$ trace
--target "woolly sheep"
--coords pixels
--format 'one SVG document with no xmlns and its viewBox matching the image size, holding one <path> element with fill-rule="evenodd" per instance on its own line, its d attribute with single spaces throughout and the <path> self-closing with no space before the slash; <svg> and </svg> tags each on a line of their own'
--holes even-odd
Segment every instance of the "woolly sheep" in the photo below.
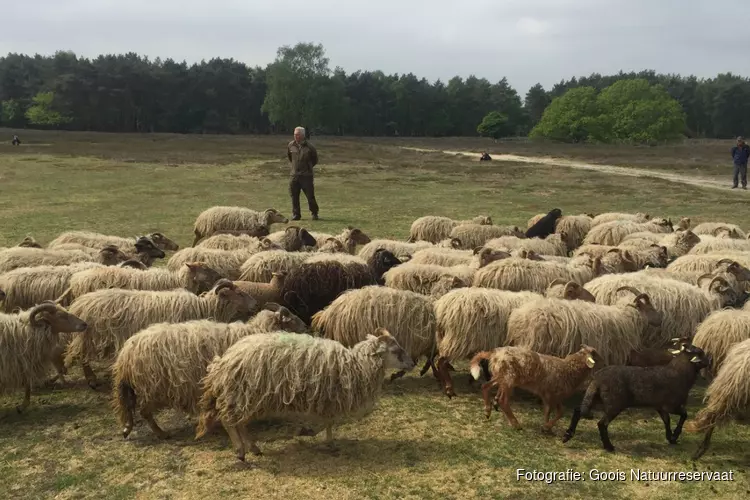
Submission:
<svg viewBox="0 0 750 500">
<path fill-rule="evenodd" d="M 257 253 L 248 258 L 240 267 L 240 275 L 237 280 L 256 282 L 270 282 L 274 272 L 284 272 L 289 273 L 303 262 L 311 256 L 309 254 L 297 252 L 287 252 L 283 250 L 271 250 Z"/>
<path fill-rule="evenodd" d="M 564 231 L 560 233 L 552 234 L 544 239 L 538 238 L 520 238 L 512 236 L 505 236 L 493 239 L 485 243 L 485 248 L 490 248 L 509 251 L 516 250 L 521 250 L 532 251 L 539 255 L 568 256 L 567 235 Z"/>
<path fill-rule="evenodd" d="M 627 302 L 621 302 L 616 305 L 605 305 L 583 301 L 575 301 L 545 298 L 525 303 L 513 311 L 508 319 L 507 332 L 507 343 L 511 345 L 528 348 L 538 353 L 563 357 L 576 351 L 581 344 L 589 345 L 595 348 L 607 364 L 624 364 L 632 350 L 639 347 L 643 336 L 649 326 L 658 327 L 661 323 L 661 315 L 652 305 L 649 296 L 633 288 L 622 287 L 634 294 L 635 298 Z"/>
<path fill-rule="evenodd" d="M 240 339 L 253 334 L 276 331 L 303 333 L 307 330 L 304 323 L 286 309 L 275 304 L 268 304 L 269 310 L 262 310 L 248 322 L 219 323 L 209 320 L 198 320 L 176 323 L 159 323 L 147 327 L 125 341 L 112 367 L 113 379 L 113 400 L 115 411 L 123 428 L 123 437 L 127 438 L 133 429 L 135 409 L 140 406 L 142 418 L 146 421 L 153 432 L 161 439 L 169 437 L 154 420 L 154 414 L 163 408 L 174 408 L 193 416 L 198 415 L 198 405 L 201 393 L 200 381 L 205 376 L 207 366 L 215 356 L 220 356 L 232 345 Z"/>
<path fill-rule="evenodd" d="M 382 239 L 375 239 L 361 248 L 358 254 L 358 256 L 366 260 L 370 258 L 380 249 L 384 249 L 390 251 L 399 259 L 405 259 L 411 257 L 416 251 L 434 246 L 430 243 L 426 242 L 406 243 L 401 241 Z"/>
<path fill-rule="evenodd" d="M 712 357 L 712 364 L 711 371 L 715 373 L 720 372 L 723 362 L 732 346 L 750 338 L 750 310 L 734 310 L 728 309 L 713 312 L 707 316 L 703 322 L 697 326 L 692 345 L 702 348 L 704 352 Z"/>
<path fill-rule="evenodd" d="M 0 314 L 0 355 L 2 359 L 0 366 L 0 392 L 23 388 L 25 392 L 23 403 L 16 408 L 19 413 L 26 409 L 30 403 L 31 387 L 43 382 L 52 366 L 53 354 L 58 344 L 59 333 L 74 332 L 82 332 L 88 325 L 80 318 L 51 302 L 45 302 L 17 315 Z"/>
<path fill-rule="evenodd" d="M 540 219 L 525 232 L 525 238 L 545 238 L 555 232 L 556 221 L 562 216 L 562 211 L 556 207 L 543 217 Z"/>
<path fill-rule="evenodd" d="M 706 222 L 698 225 L 693 228 L 692 231 L 699 236 L 706 235 L 714 235 L 719 230 L 725 229 L 729 231 L 730 237 L 741 239 L 746 239 L 747 235 L 738 225 L 720 222 Z"/>
<path fill-rule="evenodd" d="M 507 321 L 512 311 L 523 304 L 544 297 L 540 294 L 529 292 L 513 292 L 481 288 L 461 288 L 449 292 L 437 300 L 434 305 L 437 323 L 436 336 L 438 363 L 437 361 L 438 378 L 447 396 L 452 398 L 455 394 L 448 368 L 450 362 L 470 358 L 478 352 L 491 350 L 506 344 Z M 571 300 L 579 299 L 593 300 L 590 294 L 586 293 L 580 285 L 568 281 L 558 290 L 553 289 L 562 283 L 554 282 L 547 291 L 555 296 Z"/>
<path fill-rule="evenodd" d="M 686 423 L 685 428 L 686 432 L 706 432 L 704 439 L 692 457 L 693 461 L 699 458 L 708 450 L 714 429 L 718 426 L 725 424 L 733 418 L 744 417 L 750 407 L 750 338 L 733 345 L 728 351 L 722 367 L 707 389 L 704 398 L 705 407 L 698 411 L 694 419 Z"/>
<path fill-rule="evenodd" d="M 654 245 L 667 247 L 668 258 L 673 259 L 687 254 L 702 240 L 690 230 L 685 231 L 679 231 L 664 235 L 655 233 L 635 233 L 625 238 L 619 245 L 622 248 L 627 248 L 646 249 L 654 246 Z M 646 234 L 654 235 L 657 238 L 642 237 Z"/>
<path fill-rule="evenodd" d="M 21 247 L 42 248 L 42 245 L 37 242 L 34 238 L 30 236 L 27 236 L 16 246 Z"/>
<path fill-rule="evenodd" d="M 340 295 L 327 307 L 312 317 L 311 328 L 322 337 L 338 341 L 346 347 L 352 347 L 363 340 L 378 327 L 382 327 L 390 332 L 415 363 L 422 357 L 427 357 L 429 366 L 435 346 L 435 314 L 433 310 L 433 300 L 420 294 L 409 291 L 392 289 L 378 286 L 367 286 L 360 289 L 346 291 Z"/>
<path fill-rule="evenodd" d="M 608 428 L 611 422 L 623 411 L 628 408 L 653 408 L 658 412 L 664 423 L 667 441 L 671 444 L 676 444 L 687 416 L 686 407 L 688 395 L 695 381 L 698 371 L 710 364 L 710 359 L 697 347 L 682 344 L 678 353 L 668 365 L 653 367 L 614 366 L 606 367 L 593 374 L 593 379 L 587 389 L 580 407 L 575 409 L 570 425 L 562 440 L 565 443 L 573 437 L 581 415 L 588 416 L 594 403 L 599 399 L 604 409 L 604 415 L 597 424 L 603 447 L 606 451 L 613 452 L 614 448 L 609 437 Z M 669 414 L 680 415 L 679 422 L 672 432 Z"/>
<path fill-rule="evenodd" d="M 216 282 L 223 277 L 219 273 L 199 262 L 188 262 L 179 270 L 175 273 L 165 269 L 152 268 L 144 270 L 127 267 L 109 267 L 80 270 L 69 277 L 69 289 L 57 296 L 63 305 L 67 305 L 77 298 L 95 291 L 110 288 L 133 290 L 165 291 L 183 288 L 195 294 L 199 294 L 211 289 Z"/>
<path fill-rule="evenodd" d="M 592 217 L 586 214 L 571 216 L 563 216 L 555 221 L 555 233 L 559 234 L 565 232 L 567 236 L 566 241 L 568 248 L 572 250 L 579 247 L 590 230 L 592 226 Z M 531 228 L 537 222 L 547 214 L 538 214 L 530 219 L 527 224 L 527 228 Z"/>
<path fill-rule="evenodd" d="M 705 254 L 723 252 L 750 252 L 750 240 L 744 239 L 718 238 L 705 241 L 702 241 L 694 246 L 688 253 L 691 254 Z"/>
<path fill-rule="evenodd" d="M 489 225 L 466 224 L 455 227 L 450 233 L 449 238 L 455 238 L 461 242 L 461 249 L 472 249 L 483 246 L 489 240 L 503 236 L 514 236 L 523 238 L 526 235 L 516 226 L 501 226 Z"/>
<path fill-rule="evenodd" d="M 83 262 L 96 262 L 106 265 L 114 265 L 128 259 L 127 255 L 111 247 L 107 247 L 99 251 L 95 257 L 85 251 L 64 251 L 23 247 L 14 247 L 0 252 L 0 275 L 16 269 L 23 268 L 45 266 L 55 266 L 70 265 Z"/>
<path fill-rule="evenodd" d="M 89 262 L 83 262 L 65 266 L 41 266 L 26 268 L 18 268 L 4 274 L 0 275 L 0 287 L 5 293 L 5 299 L 3 303 L 3 309 L 6 313 L 10 313 L 17 308 L 24 310 L 46 301 L 54 301 L 62 295 L 68 287 L 72 276 L 81 271 L 94 268 L 109 269 L 118 269 L 114 267 L 104 267 L 100 264 Z"/>
<path fill-rule="evenodd" d="M 288 273 L 284 272 L 273 273 L 270 283 L 241 281 L 234 281 L 235 286 L 249 295 L 256 300 L 258 307 L 263 307 L 268 303 L 282 303 L 282 290 Z"/>
<path fill-rule="evenodd" d="M 436 244 L 445 239 L 450 237 L 451 232 L 455 227 L 466 224 L 483 225 L 492 225 L 491 217 L 487 216 L 477 216 L 470 220 L 454 220 L 447 217 L 437 216 L 424 216 L 415 220 L 411 225 L 410 232 L 409 242 L 425 241 Z"/>
<path fill-rule="evenodd" d="M 688 254 L 677 258 L 668 265 L 667 269 L 674 272 L 702 272 L 704 273 L 713 272 L 721 268 L 726 268 L 728 272 L 735 274 L 740 281 L 750 281 L 750 253 L 731 252 L 731 253 L 720 252 L 720 253 L 693 255 Z"/>
<path fill-rule="evenodd" d="M 147 239 L 153 243 L 155 247 L 165 251 L 175 251 L 179 250 L 179 245 L 160 232 L 150 233 L 144 237 L 132 238 L 126 238 L 85 231 L 70 231 L 61 234 L 55 239 L 49 243 L 48 248 L 53 248 L 67 244 L 75 244 L 95 249 L 99 249 L 106 246 L 115 246 L 126 253 L 133 254 L 138 253 L 135 248 L 136 243 L 139 239 L 143 238 Z"/>
<path fill-rule="evenodd" d="M 592 220 L 592 227 L 615 221 L 624 221 L 640 223 L 645 223 L 652 219 L 652 218 L 649 214 L 641 213 L 632 214 L 628 213 L 610 212 L 597 215 Z"/>
<path fill-rule="evenodd" d="M 212 235 L 218 231 L 249 231 L 259 226 L 269 228 L 271 224 L 278 223 L 287 224 L 289 220 L 272 207 L 261 212 L 238 206 L 214 206 L 200 213 L 196 219 L 194 226 L 195 239 L 193 243 L 194 247 L 201 239 Z"/>
<path fill-rule="evenodd" d="M 723 278 L 715 276 L 702 280 L 702 288 L 681 281 L 664 278 L 653 278 L 636 273 L 600 276 L 583 286 L 594 295 L 598 304 L 615 305 L 620 301 L 619 291 L 624 287 L 634 287 L 648 295 L 655 307 L 662 315 L 661 328 L 648 331 L 641 342 L 642 347 L 658 348 L 674 338 L 685 337 L 691 338 L 698 324 L 712 311 L 737 302 L 740 298 Z"/>
<path fill-rule="evenodd" d="M 665 219 L 654 219 L 646 223 L 624 222 L 616 221 L 600 224 L 592 228 L 583 240 L 583 244 L 619 245 L 627 235 L 644 231 L 659 233 L 669 233 L 673 232 L 671 220 Z"/>
<path fill-rule="evenodd" d="M 462 286 L 470 286 L 476 269 L 467 265 L 445 267 L 433 265 L 416 264 L 408 263 L 394 267 L 383 275 L 385 286 L 393 289 L 409 291 L 425 295 L 434 295 L 434 286 L 444 278 L 449 277 L 458 279 Z"/>
<path fill-rule="evenodd" d="M 150 291 L 112 289 L 99 290 L 79 297 L 70 305 L 70 311 L 89 323 L 86 331 L 74 338 L 66 350 L 65 366 L 70 366 L 74 360 L 79 359 L 90 386 L 96 386 L 96 378 L 88 363 L 95 360 L 109 360 L 115 357 L 125 341 L 140 330 L 152 324 L 163 322 L 177 322 L 210 318 L 221 323 L 248 319 L 256 310 L 256 301 L 247 294 L 238 289 L 230 280 L 220 280 L 211 291 L 199 296 L 184 290 Z"/>
<path fill-rule="evenodd" d="M 281 246 L 273 242 L 267 237 L 258 238 L 245 235 L 215 234 L 200 241 L 195 247 L 200 248 L 221 250 L 228 251 L 235 251 L 240 250 L 256 252 L 264 251 L 268 250 L 281 249 Z"/>
<path fill-rule="evenodd" d="M 496 404 L 500 407 L 513 428 L 522 429 L 510 407 L 510 398 L 514 389 L 518 388 L 539 396 L 542 400 L 544 409 L 544 421 L 542 432 L 550 432 L 563 413 L 562 403 L 573 394 L 592 372 L 599 357 L 596 349 L 583 344 L 578 351 L 563 358 L 541 354 L 528 349 L 510 346 L 479 353 L 470 361 L 470 368 L 473 378 L 477 380 L 483 367 L 491 373 L 491 379 L 482 385 L 482 389 L 486 419 L 491 417 L 490 392 L 493 387 L 497 387 Z M 556 414 L 554 419 L 550 420 L 550 413 L 553 408 Z"/>
<path fill-rule="evenodd" d="M 280 248 L 290 252 L 295 251 L 299 251 L 303 249 L 303 247 L 315 247 L 318 241 L 309 233 L 307 229 L 294 226 L 288 226 L 285 230 L 276 232 L 269 235 L 268 239 Z"/>
<path fill-rule="evenodd" d="M 168 261 L 166 266 L 168 270 L 174 273 L 179 272 L 188 262 L 201 262 L 215 271 L 224 277 L 231 280 L 235 280 L 239 279 L 242 273 L 242 265 L 255 253 L 251 250 L 241 250 L 229 251 L 209 249 L 198 247 L 186 248 L 175 253 Z"/>
<path fill-rule="evenodd" d="M 336 236 L 330 234 L 317 232 L 309 232 L 316 240 L 316 246 L 321 252 L 323 246 L 325 246 L 330 239 L 332 239 L 342 244 L 346 252 L 353 255 L 355 252 L 357 245 L 365 245 L 371 242 L 370 237 L 358 228 L 349 226 Z"/>
<path fill-rule="evenodd" d="M 417 264 L 432 265 L 444 267 L 467 266 L 477 269 L 483 267 L 493 261 L 502 258 L 507 258 L 510 256 L 507 252 L 494 250 L 488 247 L 478 248 L 473 251 L 467 250 L 459 250 L 448 248 L 433 247 L 417 251 L 408 262 L 408 264 Z"/>
<path fill-rule="evenodd" d="M 598 276 L 601 271 L 601 259 L 580 259 L 572 261 L 568 264 L 549 261 L 540 261 L 518 258 L 509 258 L 493 262 L 478 270 L 474 275 L 473 286 L 514 291 L 530 291 L 538 293 L 544 293 L 551 283 L 557 279 L 572 281 L 583 284 Z"/>
<path fill-rule="evenodd" d="M 256 437 L 248 433 L 247 426 L 254 421 L 267 418 L 302 419 L 324 425 L 326 429 L 326 440 L 329 445 L 333 444 L 332 428 L 335 423 L 362 417 L 371 411 L 380 395 L 385 369 L 411 370 L 414 366 L 413 361 L 385 329 L 377 329 L 375 335 L 349 349 L 336 341 L 289 333 L 263 333 L 245 337 L 228 349 L 224 355 L 209 365 L 203 384 L 205 388 L 201 400 L 201 412 L 196 439 L 201 438 L 218 419 L 225 427 L 236 449 L 238 459 L 244 462 L 246 446 L 256 455 L 262 454 L 256 444 Z"/>
<path fill-rule="evenodd" d="M 336 254 L 322 254 L 331 260 L 307 261 L 292 270 L 284 281 L 281 296 L 285 305 L 305 322 L 309 324 L 313 315 L 327 306 L 341 293 L 349 289 L 353 289 L 376 284 L 387 270 L 401 263 L 390 251 L 382 250 L 375 253 L 366 265 L 353 262 L 347 264 L 335 259 Z"/>
<path fill-rule="evenodd" d="M 667 247 L 655 245 L 644 249 L 631 251 L 617 247 L 607 252 L 601 260 L 602 273 L 613 273 L 634 272 L 649 266 L 656 268 L 665 268 L 668 264 L 668 251 Z"/>
</svg>

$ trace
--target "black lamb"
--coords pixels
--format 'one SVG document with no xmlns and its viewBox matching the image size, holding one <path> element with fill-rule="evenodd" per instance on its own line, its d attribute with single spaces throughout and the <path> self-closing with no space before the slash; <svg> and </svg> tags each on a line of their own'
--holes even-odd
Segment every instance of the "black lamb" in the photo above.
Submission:
<svg viewBox="0 0 750 500">
<path fill-rule="evenodd" d="M 555 232 L 556 221 L 562 216 L 561 209 L 555 208 L 537 222 L 526 231 L 525 236 L 528 238 L 539 238 L 543 239 Z"/>
</svg>

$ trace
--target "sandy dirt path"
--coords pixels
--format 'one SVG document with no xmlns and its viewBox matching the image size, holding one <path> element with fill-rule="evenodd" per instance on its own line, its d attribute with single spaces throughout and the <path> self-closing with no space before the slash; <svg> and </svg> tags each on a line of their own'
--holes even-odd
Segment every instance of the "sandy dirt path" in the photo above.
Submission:
<svg viewBox="0 0 750 500">
<path fill-rule="evenodd" d="M 645 177 L 656 178 L 672 182 L 706 188 L 725 190 L 731 190 L 730 181 L 719 181 L 711 178 L 688 176 L 661 171 L 601 164 L 594 164 L 578 161 L 549 157 L 536 157 L 507 154 L 492 155 L 492 161 L 521 162 L 519 163 L 541 164 L 602 172 L 617 175 L 636 177 Z M 468 156 L 477 158 L 481 157 L 479 153 L 463 151 L 444 151 L 433 149 L 406 147 L 403 149 L 426 152 L 439 152 L 444 154 Z"/>
</svg>

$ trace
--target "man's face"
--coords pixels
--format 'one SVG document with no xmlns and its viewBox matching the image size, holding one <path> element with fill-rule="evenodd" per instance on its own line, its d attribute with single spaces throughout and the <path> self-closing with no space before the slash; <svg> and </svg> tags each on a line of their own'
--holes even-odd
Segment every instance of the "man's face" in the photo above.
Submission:
<svg viewBox="0 0 750 500">
<path fill-rule="evenodd" d="M 298 130 L 294 132 L 294 138 L 297 143 L 301 143 L 302 142 L 304 138 L 304 134 L 300 131 Z"/>
<path fill-rule="evenodd" d="M 737 142 L 738 146 L 743 146 L 745 143 L 746 142 L 742 140 L 738 140 Z"/>
</svg>

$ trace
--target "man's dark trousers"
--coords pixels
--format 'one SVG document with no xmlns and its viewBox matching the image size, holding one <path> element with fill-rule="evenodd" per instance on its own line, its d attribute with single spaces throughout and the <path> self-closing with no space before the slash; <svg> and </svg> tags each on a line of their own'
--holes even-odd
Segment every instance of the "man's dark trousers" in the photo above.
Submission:
<svg viewBox="0 0 750 500">
<path fill-rule="evenodd" d="M 319 208 L 316 201 L 314 193 L 314 187 L 313 176 L 309 175 L 302 175 L 298 176 L 292 176 L 290 180 L 290 193 L 292 200 L 292 212 L 293 217 L 301 217 L 300 202 L 300 192 L 304 192 L 305 195 L 308 201 L 308 206 L 310 211 L 313 215 L 317 215 Z"/>
<path fill-rule="evenodd" d="M 746 164 L 741 165 L 735 164 L 734 165 L 733 186 L 738 186 L 738 181 L 741 176 L 741 183 L 743 187 L 747 187 L 747 173 L 748 165 Z"/>
</svg>

